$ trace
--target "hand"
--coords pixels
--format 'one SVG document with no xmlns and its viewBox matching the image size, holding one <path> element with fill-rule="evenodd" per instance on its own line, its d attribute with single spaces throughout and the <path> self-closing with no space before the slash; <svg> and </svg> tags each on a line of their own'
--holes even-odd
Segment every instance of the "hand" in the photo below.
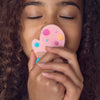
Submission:
<svg viewBox="0 0 100 100">
<path fill-rule="evenodd" d="M 45 71 L 41 69 L 36 65 L 38 64 L 35 64 L 36 60 L 36 57 L 33 51 L 31 53 L 30 59 L 28 63 L 29 72 L 28 85 L 29 100 L 62 100 L 63 96 L 64 98 L 64 93 L 65 89 L 62 85 L 62 84 L 56 82 L 56 81 L 45 78 L 41 73 Z M 44 63 L 52 61 L 53 59 L 57 57 L 58 56 L 53 55 L 55 54 L 48 53 L 38 62 L 44 62 Z M 49 70 L 50 71 L 46 70 L 45 72 L 53 72 Z M 53 61 L 56 62 L 60 60 L 55 61 L 57 60 Z"/>
<path fill-rule="evenodd" d="M 67 49 L 63 48 L 47 48 L 47 50 L 48 52 L 53 53 L 60 56 L 61 57 L 67 60 L 68 63 L 56 63 L 52 62 L 44 63 L 39 63 L 38 66 L 40 66 L 41 69 L 52 70 L 56 71 L 54 72 L 46 73 L 42 73 L 43 75 L 49 79 L 51 79 L 61 83 L 65 87 L 66 91 L 66 93 L 63 100 L 79 100 L 79 98 L 83 88 L 83 77 L 81 73 L 77 59 L 77 57 L 76 53 L 72 52 Z"/>
</svg>

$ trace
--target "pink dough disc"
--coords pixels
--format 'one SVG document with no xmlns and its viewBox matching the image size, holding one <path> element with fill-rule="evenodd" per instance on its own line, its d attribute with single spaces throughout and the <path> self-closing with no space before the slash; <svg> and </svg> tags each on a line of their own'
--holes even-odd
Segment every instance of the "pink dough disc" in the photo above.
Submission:
<svg viewBox="0 0 100 100">
<path fill-rule="evenodd" d="M 35 53 L 38 55 L 37 53 L 42 53 L 47 52 L 45 48 L 46 46 L 51 47 L 64 47 L 65 43 L 65 37 L 64 33 L 60 27 L 56 25 L 52 24 L 45 26 L 41 31 L 40 35 L 40 39 L 39 40 L 35 39 L 32 41 L 32 47 Z"/>
</svg>

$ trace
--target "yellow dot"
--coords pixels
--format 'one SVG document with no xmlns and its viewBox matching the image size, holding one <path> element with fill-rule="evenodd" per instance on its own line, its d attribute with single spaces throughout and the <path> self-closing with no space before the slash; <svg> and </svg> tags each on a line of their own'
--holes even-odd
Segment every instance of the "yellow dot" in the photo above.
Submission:
<svg viewBox="0 0 100 100">
<path fill-rule="evenodd" d="M 65 37 L 61 34 L 57 36 L 58 41 L 59 40 L 63 40 L 64 38 Z"/>
</svg>

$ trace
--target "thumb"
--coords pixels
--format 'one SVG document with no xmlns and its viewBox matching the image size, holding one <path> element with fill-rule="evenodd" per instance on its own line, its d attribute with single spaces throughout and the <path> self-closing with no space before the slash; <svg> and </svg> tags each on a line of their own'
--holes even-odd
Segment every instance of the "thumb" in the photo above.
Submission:
<svg viewBox="0 0 100 100">
<path fill-rule="evenodd" d="M 37 58 L 33 50 L 31 52 L 30 58 L 28 64 L 28 68 L 29 72 L 34 68 L 35 64 Z"/>
</svg>

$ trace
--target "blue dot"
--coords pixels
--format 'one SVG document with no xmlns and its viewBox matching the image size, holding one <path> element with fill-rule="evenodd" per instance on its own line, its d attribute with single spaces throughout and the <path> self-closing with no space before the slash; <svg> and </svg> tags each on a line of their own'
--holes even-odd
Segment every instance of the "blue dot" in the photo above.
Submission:
<svg viewBox="0 0 100 100">
<path fill-rule="evenodd" d="M 40 44 L 37 42 L 33 45 L 35 45 L 35 47 L 39 47 Z"/>
<path fill-rule="evenodd" d="M 36 63 L 38 63 L 40 59 L 41 58 L 37 58 Z"/>
<path fill-rule="evenodd" d="M 46 42 L 48 42 L 48 39 L 46 39 Z"/>
</svg>

